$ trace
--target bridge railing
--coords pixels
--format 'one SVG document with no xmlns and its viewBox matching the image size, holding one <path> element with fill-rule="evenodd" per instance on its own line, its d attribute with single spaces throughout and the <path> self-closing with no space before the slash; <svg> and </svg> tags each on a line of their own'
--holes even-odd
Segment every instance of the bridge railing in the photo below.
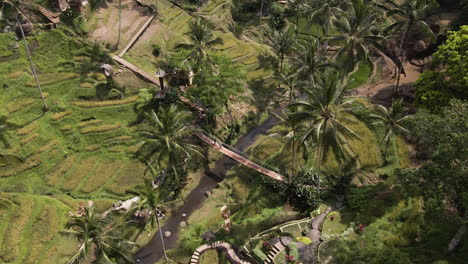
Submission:
<svg viewBox="0 0 468 264">
<path fill-rule="evenodd" d="M 243 152 L 225 143 L 216 137 L 202 130 L 202 134 L 207 137 L 211 139 L 221 146 L 250 161 L 254 163 L 259 166 L 279 174 L 281 173 L 279 169 L 266 163 Z"/>
</svg>

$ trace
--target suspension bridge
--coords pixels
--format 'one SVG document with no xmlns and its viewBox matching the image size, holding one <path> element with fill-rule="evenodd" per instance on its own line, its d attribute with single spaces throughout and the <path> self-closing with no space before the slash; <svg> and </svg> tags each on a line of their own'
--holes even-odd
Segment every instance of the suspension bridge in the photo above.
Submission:
<svg viewBox="0 0 468 264">
<path fill-rule="evenodd" d="M 267 164 L 252 157 L 245 153 L 230 146 L 210 135 L 205 132 L 201 132 L 196 134 L 197 137 L 210 146 L 227 156 L 240 163 L 276 180 L 280 181 L 284 181 L 284 177 L 279 173 L 277 168 L 272 167 Z M 159 81 L 148 73 L 120 57 L 114 55 L 113 58 L 115 61 L 121 64 L 144 78 L 149 81 L 159 86 Z M 194 103 L 187 98 L 179 94 L 179 100 L 190 108 L 198 113 L 203 113 L 207 111 L 204 108 Z"/>
</svg>

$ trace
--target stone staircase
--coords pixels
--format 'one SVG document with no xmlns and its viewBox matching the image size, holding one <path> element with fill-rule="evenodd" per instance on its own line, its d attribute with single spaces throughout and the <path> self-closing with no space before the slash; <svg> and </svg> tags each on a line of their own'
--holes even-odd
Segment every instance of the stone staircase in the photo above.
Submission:
<svg viewBox="0 0 468 264">
<path fill-rule="evenodd" d="M 205 251 L 213 249 L 220 250 L 225 250 L 227 254 L 227 257 L 231 263 L 238 264 L 251 264 L 250 262 L 240 259 L 237 254 L 229 243 L 222 241 L 217 241 L 210 244 L 206 244 L 199 247 L 194 251 L 190 260 L 189 264 L 198 264 L 201 256 Z"/>
<path fill-rule="evenodd" d="M 264 264 L 274 264 L 274 260 L 275 258 L 279 253 L 285 249 L 285 247 L 281 242 L 277 242 L 277 243 L 273 245 L 272 249 L 268 252 L 267 257 L 264 262 Z"/>
</svg>

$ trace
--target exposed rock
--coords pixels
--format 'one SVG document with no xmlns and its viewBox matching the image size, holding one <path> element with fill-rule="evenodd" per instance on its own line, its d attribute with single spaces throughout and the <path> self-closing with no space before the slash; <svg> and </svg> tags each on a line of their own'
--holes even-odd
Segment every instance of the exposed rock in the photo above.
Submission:
<svg viewBox="0 0 468 264">
<path fill-rule="evenodd" d="M 187 225 L 188 224 L 184 221 L 180 222 L 179 226 L 182 227 L 186 227 Z"/>
<path fill-rule="evenodd" d="M 187 214 L 183 213 L 182 216 L 183 218 L 187 217 Z"/>
<path fill-rule="evenodd" d="M 281 238 L 280 236 L 280 240 L 282 244 L 286 246 L 291 243 L 294 242 L 294 241 L 295 240 L 290 237 L 286 236 L 282 236 Z"/>
<path fill-rule="evenodd" d="M 202 239 L 205 241 L 211 241 L 215 239 L 216 238 L 216 234 L 212 231 L 211 230 L 206 232 L 202 235 Z"/>
<path fill-rule="evenodd" d="M 207 191 L 204 193 L 206 197 L 210 197 L 211 196 L 211 192 L 209 191 Z"/>
<path fill-rule="evenodd" d="M 12 31 L 12 30 L 11 26 L 7 26 L 3 29 L 3 33 L 8 33 Z"/>
<path fill-rule="evenodd" d="M 171 236 L 171 232 L 169 231 L 165 231 L 164 233 L 164 237 L 167 238 Z"/>
</svg>

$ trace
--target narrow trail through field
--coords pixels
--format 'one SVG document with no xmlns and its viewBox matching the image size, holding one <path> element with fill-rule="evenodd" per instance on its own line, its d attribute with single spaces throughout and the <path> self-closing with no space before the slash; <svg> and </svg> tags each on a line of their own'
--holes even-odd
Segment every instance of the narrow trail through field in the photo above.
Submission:
<svg viewBox="0 0 468 264">
<path fill-rule="evenodd" d="M 393 78 L 391 73 L 386 73 L 382 78 L 383 80 L 376 82 L 368 84 L 363 85 L 353 90 L 351 93 L 354 96 L 365 97 L 370 99 L 372 103 L 381 104 L 381 105 L 390 106 L 392 99 L 392 91 L 396 84 L 396 78 Z M 415 66 L 408 62 L 404 66 L 406 75 L 402 74 L 400 81 L 400 86 L 402 90 L 402 94 L 406 96 L 413 96 L 413 90 L 411 86 L 419 77 L 421 73 L 421 67 Z"/>
</svg>

